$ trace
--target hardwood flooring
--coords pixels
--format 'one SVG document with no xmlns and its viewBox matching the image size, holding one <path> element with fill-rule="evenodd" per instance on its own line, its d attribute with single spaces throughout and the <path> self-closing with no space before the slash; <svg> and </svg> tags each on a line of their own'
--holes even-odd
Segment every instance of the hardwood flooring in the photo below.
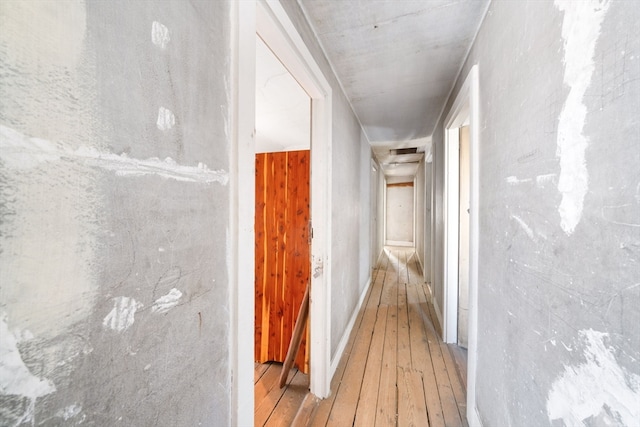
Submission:
<svg viewBox="0 0 640 427">
<path fill-rule="evenodd" d="M 355 324 L 348 344 L 332 382 L 332 396 L 320 402 L 310 426 L 467 426 L 465 389 L 456 362 L 449 346 L 440 340 L 435 314 L 413 249 L 387 247 L 373 274 L 373 282 Z"/>
<path fill-rule="evenodd" d="M 279 378 L 282 368 L 282 363 L 256 363 L 254 373 L 254 397 L 255 401 L 254 420 L 255 426 L 290 426 L 309 390 L 309 377 L 295 368 L 291 369 L 285 387 L 279 388 Z"/>
<path fill-rule="evenodd" d="M 256 365 L 255 412 L 255 425 L 290 426 L 296 420 L 295 425 L 328 426 L 444 426 L 448 427 L 467 426 L 465 393 L 466 353 L 441 341 L 434 310 L 413 249 L 387 247 L 373 273 L 372 282 L 332 382 L 332 395 L 318 403 L 305 396 L 308 390 L 308 377 L 294 369 L 290 374 L 285 388 L 279 389 L 277 385 L 281 364 Z"/>
</svg>

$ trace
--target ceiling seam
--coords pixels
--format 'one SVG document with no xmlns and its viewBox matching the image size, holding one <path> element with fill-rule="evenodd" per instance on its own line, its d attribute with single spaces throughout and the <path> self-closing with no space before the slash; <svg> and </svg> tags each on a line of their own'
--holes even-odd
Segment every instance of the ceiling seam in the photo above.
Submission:
<svg viewBox="0 0 640 427">
<path fill-rule="evenodd" d="M 300 0 L 296 0 L 297 3 L 301 9 L 307 23 L 311 29 L 316 40 L 339 86 L 344 96 L 348 103 L 350 108 L 360 127 L 370 147 L 371 147 L 371 140 L 367 134 L 365 129 L 350 99 L 334 66 L 327 52 L 323 43 L 320 38 L 316 29 L 309 17 L 308 12 Z"/>
<path fill-rule="evenodd" d="M 467 49 L 467 51 L 461 63 L 455 78 L 442 106 L 441 110 L 435 122 L 434 127 L 429 137 L 432 138 L 444 113 L 446 107 L 460 78 L 462 72 L 468 60 L 481 28 L 484 23 L 493 0 L 490 0 L 487 4 L 485 11 L 484 11 L 477 27 L 474 35 Z"/>
</svg>

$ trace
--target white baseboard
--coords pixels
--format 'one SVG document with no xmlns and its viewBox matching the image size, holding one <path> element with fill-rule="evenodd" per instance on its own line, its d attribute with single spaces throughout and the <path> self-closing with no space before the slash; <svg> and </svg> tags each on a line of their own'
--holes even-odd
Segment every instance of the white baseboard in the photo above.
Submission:
<svg viewBox="0 0 640 427">
<path fill-rule="evenodd" d="M 340 361 L 347 344 L 354 325 L 367 293 L 371 284 L 371 276 L 367 282 L 359 298 L 359 300 L 352 314 L 339 343 L 330 365 L 330 378 L 332 379 L 335 372 Z"/>
<path fill-rule="evenodd" d="M 425 275 L 425 270 L 422 261 L 418 255 L 417 257 L 417 250 L 416 253 L 416 257 L 418 261 L 419 267 L 420 265 L 421 272 L 423 276 L 423 282 L 428 283 L 428 281 L 424 275 Z"/>
<path fill-rule="evenodd" d="M 439 322 L 439 326 L 441 331 L 443 330 L 443 323 L 441 311 L 440 309 L 436 298 L 433 298 L 433 294 L 431 292 L 432 298 L 432 303 L 434 307 L 436 313 L 437 321 Z"/>
<path fill-rule="evenodd" d="M 469 410 L 467 411 L 468 425 L 471 427 L 482 427 L 482 425 L 477 409 L 478 408 L 474 406 L 473 408 L 469 407 Z"/>
<path fill-rule="evenodd" d="M 410 247 L 414 247 L 414 243 L 413 242 L 401 241 L 386 240 L 385 243 L 386 246 L 395 246 Z"/>
</svg>

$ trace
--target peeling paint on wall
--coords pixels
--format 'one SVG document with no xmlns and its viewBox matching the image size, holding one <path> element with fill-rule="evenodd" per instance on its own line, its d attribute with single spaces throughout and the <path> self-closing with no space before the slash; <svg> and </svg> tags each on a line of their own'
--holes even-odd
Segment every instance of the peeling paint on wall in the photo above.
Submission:
<svg viewBox="0 0 640 427">
<path fill-rule="evenodd" d="M 592 75 L 594 71 L 594 52 L 602 24 L 609 6 L 609 1 L 591 0 L 587 1 L 555 0 L 555 6 L 564 13 L 562 31 L 562 37 L 564 41 L 564 83 L 569 86 L 569 92 L 559 118 L 557 137 L 557 155 L 560 160 L 560 172 L 558 188 L 562 198 L 558 211 L 561 219 L 561 227 L 568 236 L 573 233 L 582 216 L 584 198 L 588 190 L 588 174 L 585 157 L 588 139 L 583 133 L 587 113 L 587 109 L 583 102 L 584 95 L 591 82 Z"/>
<path fill-rule="evenodd" d="M 154 303 L 152 307 L 153 312 L 161 313 L 165 313 L 177 305 L 178 305 L 179 301 L 182 296 L 182 292 L 175 288 L 172 288 L 168 294 L 161 297 L 157 299 Z"/>
<path fill-rule="evenodd" d="M 135 312 L 144 306 L 133 298 L 121 296 L 113 299 L 113 308 L 103 320 L 103 326 L 118 332 L 122 332 L 132 326 L 135 320 Z"/>
<path fill-rule="evenodd" d="M 174 160 L 168 157 L 163 161 L 157 158 L 151 158 L 144 160 L 131 158 L 124 154 L 118 155 L 100 151 L 94 148 L 84 146 L 74 150 L 60 142 L 55 144 L 44 139 L 28 137 L 13 129 L 0 125 L 0 157 L 8 168 L 15 169 L 25 169 L 32 168 L 44 162 L 61 161 L 77 162 L 115 172 L 119 176 L 137 176 L 154 175 L 179 181 L 208 183 L 217 182 L 226 186 L 228 179 L 228 173 L 222 170 L 215 171 L 209 169 L 205 164 L 200 163 L 196 166 L 186 166 L 177 164 Z"/>
<path fill-rule="evenodd" d="M 636 425 L 640 417 L 640 376 L 623 370 L 616 361 L 612 348 L 604 344 L 609 334 L 588 329 L 580 331 L 579 335 L 584 343 L 584 355 L 586 362 L 576 366 L 565 366 L 565 370 L 554 382 L 549 392 L 546 406 L 550 421 L 560 419 L 568 426 L 593 425 Z M 587 420 L 599 422 L 586 424 Z"/>
<path fill-rule="evenodd" d="M 10 414 L 18 417 L 15 424 L 16 426 L 26 422 L 34 422 L 35 404 L 37 398 L 50 394 L 56 391 L 56 387 L 50 380 L 33 375 L 29 369 L 25 364 L 22 358 L 17 345 L 20 340 L 9 329 L 7 322 L 7 317 L 5 313 L 0 318 L 0 394 L 18 396 L 29 399 L 29 404 L 22 414 Z"/>
</svg>

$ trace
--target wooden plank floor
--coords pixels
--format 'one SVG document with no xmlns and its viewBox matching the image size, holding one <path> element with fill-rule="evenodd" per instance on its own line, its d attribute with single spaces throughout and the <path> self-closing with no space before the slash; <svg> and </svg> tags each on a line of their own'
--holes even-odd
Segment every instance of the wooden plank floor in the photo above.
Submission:
<svg viewBox="0 0 640 427">
<path fill-rule="evenodd" d="M 291 368 L 285 388 L 279 389 L 279 379 L 282 368 L 282 363 L 256 363 L 254 373 L 254 388 L 255 408 L 254 412 L 255 426 L 290 426 L 297 412 L 309 390 L 309 377 L 295 368 Z"/>
<path fill-rule="evenodd" d="M 452 349 L 440 340 L 433 308 L 429 302 L 428 289 L 423 281 L 414 249 L 388 247 L 373 273 L 372 284 L 355 324 L 351 336 L 332 382 L 332 395 L 320 403 L 311 422 L 311 426 L 467 426 L 465 389 L 458 368 L 458 358 L 452 355 Z"/>
</svg>

